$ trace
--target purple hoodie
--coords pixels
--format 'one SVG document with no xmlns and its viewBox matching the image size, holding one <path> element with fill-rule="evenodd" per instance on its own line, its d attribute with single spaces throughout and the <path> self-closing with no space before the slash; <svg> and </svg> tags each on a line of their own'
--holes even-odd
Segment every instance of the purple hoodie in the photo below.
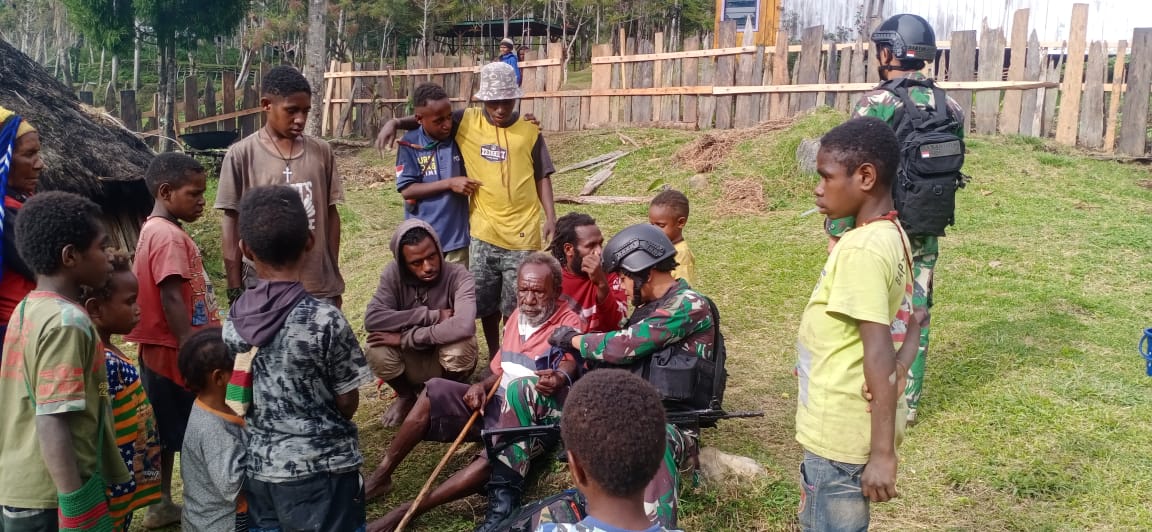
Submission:
<svg viewBox="0 0 1152 532">
<path fill-rule="evenodd" d="M 438 248 L 442 250 L 438 235 L 432 227 L 424 221 L 415 218 L 404 221 L 394 233 L 390 245 L 395 260 L 388 263 L 382 272 L 378 289 L 366 308 L 365 329 L 369 332 L 401 332 L 401 346 L 405 349 L 425 349 L 459 342 L 475 335 L 476 308 L 473 277 L 465 266 L 442 261 L 440 274 L 433 283 L 425 282 L 412 275 L 402 260 L 399 243 L 404 234 L 417 227 L 425 229 L 432 236 Z M 445 321 L 437 323 L 440 309 L 453 309 L 453 316 Z"/>
<path fill-rule="evenodd" d="M 245 290 L 230 308 L 228 318 L 234 325 L 237 332 L 245 342 L 257 347 L 263 347 L 269 344 L 281 330 L 290 312 L 307 294 L 301 282 L 272 282 L 260 279 L 255 287 Z"/>
</svg>

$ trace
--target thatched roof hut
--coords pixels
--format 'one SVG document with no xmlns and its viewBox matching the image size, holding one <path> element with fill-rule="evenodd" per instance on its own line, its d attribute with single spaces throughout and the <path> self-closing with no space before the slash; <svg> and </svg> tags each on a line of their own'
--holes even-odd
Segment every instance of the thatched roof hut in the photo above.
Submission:
<svg viewBox="0 0 1152 532">
<path fill-rule="evenodd" d="M 112 120 L 97 121 L 97 113 L 84 110 L 73 92 L 31 59 L 4 41 L 0 39 L 0 105 L 21 114 L 38 129 L 41 136 L 45 169 L 41 175 L 40 190 L 63 190 L 83 195 L 97 202 L 103 208 L 114 244 L 125 249 L 134 249 L 142 220 L 151 212 L 153 201 L 143 181 L 144 173 L 155 154 L 137 136 Z"/>
</svg>

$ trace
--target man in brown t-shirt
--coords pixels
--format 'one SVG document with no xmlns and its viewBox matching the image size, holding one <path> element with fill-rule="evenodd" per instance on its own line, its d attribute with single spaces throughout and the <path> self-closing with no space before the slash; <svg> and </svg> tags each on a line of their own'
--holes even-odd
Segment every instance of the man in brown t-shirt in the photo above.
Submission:
<svg viewBox="0 0 1152 532">
<path fill-rule="evenodd" d="M 341 223 L 337 207 L 345 199 L 342 183 L 336 172 L 334 155 L 329 145 L 323 140 L 302 135 L 310 108 L 311 91 L 307 80 L 294 68 L 287 66 L 272 68 L 264 78 L 261 105 L 265 109 L 266 126 L 229 148 L 222 165 L 215 208 L 224 211 L 222 226 L 222 243 L 229 301 L 234 301 L 256 276 L 242 260 L 237 225 L 239 204 L 245 191 L 254 187 L 282 184 L 290 186 L 298 192 L 305 207 L 314 239 L 313 247 L 305 254 L 301 280 L 309 293 L 340 306 L 345 286 L 339 267 Z"/>
</svg>

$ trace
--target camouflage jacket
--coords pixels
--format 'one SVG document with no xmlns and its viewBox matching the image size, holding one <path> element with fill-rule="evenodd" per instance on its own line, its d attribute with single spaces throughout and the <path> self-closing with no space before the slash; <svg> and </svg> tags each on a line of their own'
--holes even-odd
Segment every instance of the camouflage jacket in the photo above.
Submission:
<svg viewBox="0 0 1152 532">
<path fill-rule="evenodd" d="M 578 523 L 570 524 L 548 523 L 542 524 L 535 530 L 538 532 L 627 532 L 627 531 L 600 521 L 592 517 L 588 517 Z M 658 525 L 654 525 L 643 532 L 683 532 L 678 530 L 672 530 L 664 528 Z"/>
<path fill-rule="evenodd" d="M 865 117 L 874 117 L 883 120 L 893 127 L 897 126 L 895 122 L 897 113 L 903 106 L 903 102 L 893 93 L 881 88 L 876 88 L 864 94 L 853 110 L 852 116 Z M 909 91 L 910 98 L 922 109 L 935 109 L 934 95 L 930 90 L 920 87 L 912 87 Z M 954 133 L 958 136 L 963 137 L 965 132 L 964 124 L 966 119 L 963 108 L 951 97 L 947 97 L 947 104 L 952 114 L 959 121 L 960 129 Z M 923 80 L 928 79 L 921 72 L 914 72 L 907 75 L 909 79 Z"/>
<path fill-rule="evenodd" d="M 713 320 L 710 307 L 706 299 L 681 280 L 662 297 L 637 308 L 624 329 L 605 333 L 582 335 L 580 347 L 582 356 L 587 360 L 596 360 L 615 365 L 629 365 L 639 360 L 650 356 L 667 346 L 679 343 L 687 351 L 708 359 L 713 358 L 713 349 L 715 340 Z"/>
</svg>

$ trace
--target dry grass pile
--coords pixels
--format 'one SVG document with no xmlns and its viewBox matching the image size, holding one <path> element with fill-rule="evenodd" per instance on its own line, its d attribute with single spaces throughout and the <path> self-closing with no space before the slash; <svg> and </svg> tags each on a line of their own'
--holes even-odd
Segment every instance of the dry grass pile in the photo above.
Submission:
<svg viewBox="0 0 1152 532">
<path fill-rule="evenodd" d="M 729 130 L 706 133 L 677 151 L 674 157 L 675 163 L 698 173 L 704 173 L 711 172 L 717 164 L 723 161 L 734 147 L 744 141 L 766 135 L 770 133 L 787 129 L 793 125 L 799 116 L 766 121 L 750 128 Z"/>
<path fill-rule="evenodd" d="M 716 205 L 717 213 L 724 216 L 759 214 L 766 210 L 766 202 L 764 198 L 764 188 L 761 179 L 748 178 L 744 179 L 724 180 L 721 185 L 722 191 L 722 201 Z"/>
<path fill-rule="evenodd" d="M 337 172 L 341 177 L 346 186 L 377 188 L 395 180 L 394 164 L 395 158 L 395 151 L 385 152 L 382 160 L 375 148 L 362 148 L 347 146 L 334 145 L 333 149 L 336 155 Z"/>
</svg>

